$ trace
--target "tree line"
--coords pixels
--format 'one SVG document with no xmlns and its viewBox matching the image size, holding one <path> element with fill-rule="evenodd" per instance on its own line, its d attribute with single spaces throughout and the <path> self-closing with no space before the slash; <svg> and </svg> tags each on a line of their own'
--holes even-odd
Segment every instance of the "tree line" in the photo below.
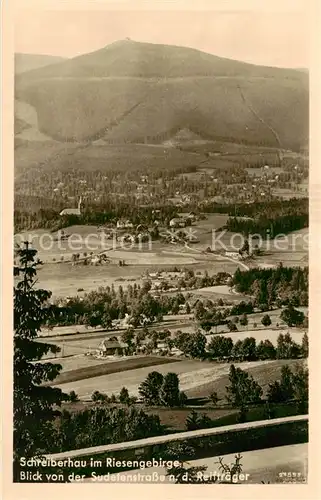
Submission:
<svg viewBox="0 0 321 500">
<path fill-rule="evenodd" d="M 203 211 L 206 213 L 226 213 L 232 217 L 234 216 L 239 217 L 250 217 L 255 218 L 265 214 L 266 218 L 272 218 L 276 216 L 283 215 L 308 213 L 309 206 L 309 202 L 308 198 L 292 198 L 288 200 L 284 200 L 274 199 L 266 201 L 258 201 L 251 203 L 234 203 L 228 204 L 213 202 L 204 204 Z"/>
<path fill-rule="evenodd" d="M 243 219 L 235 217 L 230 217 L 226 223 L 225 228 L 229 231 L 239 233 L 246 235 L 252 235 L 257 234 L 261 236 L 265 239 L 272 238 L 281 234 L 285 234 L 308 227 L 309 223 L 309 213 L 280 215 L 276 215 L 272 218 L 267 218 L 266 214 L 259 216 L 254 220 Z"/>
<path fill-rule="evenodd" d="M 308 337 L 306 333 L 303 334 L 301 345 L 294 342 L 289 332 L 278 335 L 276 348 L 268 339 L 261 341 L 257 345 L 255 337 L 246 337 L 242 340 L 238 340 L 234 343 L 232 338 L 219 335 L 213 335 L 208 345 L 205 336 L 199 331 L 195 333 L 177 332 L 172 344 L 184 353 L 186 357 L 212 360 L 239 361 L 249 361 L 273 359 L 296 359 L 308 356 Z"/>
<path fill-rule="evenodd" d="M 294 409 L 297 414 L 305 414 L 308 410 L 308 397 L 309 393 L 308 374 L 308 370 L 304 365 L 297 364 L 292 371 L 288 365 L 282 366 L 279 379 L 268 385 L 265 396 L 263 397 L 264 390 L 253 377 L 248 372 L 236 367 L 232 364 L 229 370 L 229 383 L 226 387 L 225 400 L 229 404 L 234 408 L 238 409 L 237 422 L 240 423 L 247 421 L 251 418 L 251 411 L 257 415 L 257 408 L 262 408 L 262 417 L 267 419 L 276 418 L 279 407 L 284 404 L 293 405 L 288 409 L 292 413 Z M 205 414 L 201 414 L 193 410 L 187 417 L 185 425 L 187 430 L 194 430 L 213 427 L 217 425 L 216 421 L 212 419 Z M 215 391 L 210 397 L 216 405 L 219 400 Z"/>
<path fill-rule="evenodd" d="M 266 269 L 254 268 L 244 271 L 236 270 L 233 276 L 231 285 L 234 286 L 237 292 L 254 296 L 254 305 L 261 306 L 265 306 L 267 311 L 274 303 L 278 308 L 283 305 L 304 306 L 308 306 L 308 294 L 309 284 L 308 267 L 301 268 L 299 267 L 287 267 L 280 264 L 276 269 Z"/>
<path fill-rule="evenodd" d="M 180 305 L 185 303 L 185 298 L 183 294 L 179 293 L 173 296 L 163 295 L 159 297 L 155 297 L 150 293 L 151 283 L 147 281 L 143 285 L 131 284 L 125 289 L 120 285 L 116 291 L 114 286 L 99 289 L 88 293 L 81 297 L 76 296 L 68 299 L 58 299 L 52 304 L 48 306 L 48 314 L 46 318 L 46 325 L 50 327 L 58 325 L 85 324 L 92 327 L 99 326 L 106 328 L 111 328 L 113 320 L 124 319 L 127 314 L 130 318 L 129 322 L 131 326 L 138 327 L 146 321 L 150 323 L 156 320 L 161 321 L 164 314 L 170 313 L 177 314 Z"/>
</svg>

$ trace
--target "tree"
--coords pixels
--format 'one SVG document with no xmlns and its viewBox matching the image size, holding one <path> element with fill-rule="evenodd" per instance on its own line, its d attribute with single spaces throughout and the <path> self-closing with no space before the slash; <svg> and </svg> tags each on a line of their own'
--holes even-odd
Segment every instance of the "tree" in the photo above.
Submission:
<svg viewBox="0 0 321 500">
<path fill-rule="evenodd" d="M 133 328 L 129 328 L 126 330 L 122 332 L 121 338 L 122 342 L 126 343 L 128 346 L 132 346 L 133 341 L 135 336 L 134 330 Z"/>
<path fill-rule="evenodd" d="M 60 389 L 51 387 L 47 384 L 55 379 L 61 370 L 61 365 L 50 363 L 37 363 L 46 354 L 50 352 L 56 354 L 60 350 L 56 347 L 36 340 L 42 324 L 47 323 L 49 307 L 46 303 L 52 294 L 48 291 L 35 288 L 37 270 L 41 263 L 36 257 L 37 251 L 28 247 L 29 243 L 25 241 L 24 248 L 16 249 L 19 260 L 16 273 L 23 278 L 14 287 L 14 432 L 14 476 L 19 478 L 19 458 L 35 456 L 42 453 L 47 453 L 55 439 L 54 421 L 60 413 L 56 408 L 60 406 L 62 401 L 69 399 Z"/>
<path fill-rule="evenodd" d="M 293 374 L 289 366 L 287 365 L 286 365 L 282 367 L 281 372 L 281 377 L 280 384 L 282 392 L 284 396 L 285 401 L 293 399 L 294 395 L 294 385 Z"/>
<path fill-rule="evenodd" d="M 138 330 L 136 334 L 135 341 L 136 348 L 140 347 L 142 343 L 146 338 L 146 331 L 142 330 Z"/>
<path fill-rule="evenodd" d="M 281 377 L 280 381 L 276 381 L 270 385 L 269 383 L 269 388 L 267 394 L 267 398 L 270 403 L 277 403 L 286 402 L 293 399 L 295 394 L 294 378 L 291 369 L 286 365 L 281 368 Z"/>
<path fill-rule="evenodd" d="M 298 326 L 302 324 L 304 320 L 304 313 L 296 309 L 291 305 L 290 305 L 285 308 L 282 311 L 280 316 L 281 320 L 285 322 L 289 327 Z"/>
<path fill-rule="evenodd" d="M 298 413 L 308 413 L 309 387 L 309 374 L 308 369 L 305 365 L 296 365 L 294 370 L 292 379 L 294 388 L 294 395 L 298 403 Z"/>
<path fill-rule="evenodd" d="M 214 391 L 210 394 L 209 398 L 212 403 L 216 406 L 219 400 L 219 399 L 218 395 L 216 391 Z"/>
<path fill-rule="evenodd" d="M 227 324 L 228 327 L 230 332 L 233 332 L 238 331 L 237 327 L 235 323 L 231 321 L 230 320 Z"/>
<path fill-rule="evenodd" d="M 79 400 L 79 398 L 75 391 L 71 390 L 73 391 L 70 391 L 69 396 L 69 401 L 72 402 L 78 402 Z"/>
<path fill-rule="evenodd" d="M 245 414 L 247 405 L 260 402 L 263 391 L 260 385 L 246 372 L 239 368 L 235 368 L 233 364 L 230 366 L 229 377 L 230 385 L 225 388 L 227 392 L 226 397 L 227 401 L 232 404 L 232 406 L 240 409 L 242 416 Z"/>
<path fill-rule="evenodd" d="M 265 340 L 260 342 L 257 347 L 256 350 L 256 354 L 257 358 L 261 360 L 270 359 L 275 359 L 276 355 L 276 350 L 274 346 L 271 342 L 271 341 L 267 339 Z"/>
<path fill-rule="evenodd" d="M 128 389 L 125 387 L 123 387 L 120 392 L 119 397 L 119 401 L 120 403 L 128 405 L 130 401 L 130 398 Z"/>
<path fill-rule="evenodd" d="M 278 359 L 294 359 L 299 357 L 301 352 L 300 346 L 294 342 L 288 331 L 285 335 L 280 334 L 277 339 L 277 344 L 276 355 Z"/>
<path fill-rule="evenodd" d="M 248 337 L 243 340 L 242 345 L 242 352 L 243 358 L 249 361 L 252 361 L 256 359 L 256 342 L 255 338 L 251 337 Z"/>
<path fill-rule="evenodd" d="M 154 372 L 149 373 L 146 379 L 140 384 L 139 389 L 139 393 L 143 400 L 147 405 L 155 405 L 155 406 L 160 404 L 160 390 L 162 386 L 163 382 L 163 375 L 156 371 L 152 371 Z"/>
<path fill-rule="evenodd" d="M 272 322 L 270 316 L 267 314 L 263 316 L 261 320 L 262 325 L 266 327 L 270 326 Z"/>
<path fill-rule="evenodd" d="M 101 312 L 97 310 L 98 311 L 93 311 L 87 315 L 86 316 L 86 324 L 92 327 L 95 327 L 101 325 L 102 320 L 102 316 Z"/>
<path fill-rule="evenodd" d="M 196 306 L 195 309 L 195 319 L 199 321 L 201 321 L 204 315 L 206 310 L 205 309 L 203 303 L 200 301 L 198 301 Z"/>
<path fill-rule="evenodd" d="M 247 253 L 249 256 L 250 248 L 248 239 L 245 239 L 243 244 L 239 251 L 240 255 L 244 254 L 242 253 Z"/>
<path fill-rule="evenodd" d="M 179 406 L 180 402 L 179 379 L 176 373 L 169 372 L 164 376 L 163 383 L 160 390 L 160 403 L 166 406 L 172 407 Z"/>
<path fill-rule="evenodd" d="M 218 335 L 214 335 L 216 336 L 213 336 L 208 346 L 208 351 L 210 355 L 214 358 L 216 358 L 223 359 L 223 358 L 231 356 L 233 346 L 233 342 L 231 338 Z"/>
<path fill-rule="evenodd" d="M 112 328 L 112 320 L 110 315 L 109 312 L 106 312 L 102 314 L 101 318 L 100 323 L 102 327 L 108 329 Z"/>
<path fill-rule="evenodd" d="M 97 390 L 92 393 L 91 398 L 93 402 L 103 403 L 107 403 L 109 399 L 107 395 L 103 393 L 101 393 Z M 115 399 L 115 401 L 112 401 L 110 398 L 110 402 L 115 402 L 116 402 L 116 397 Z M 113 394 L 114 398 L 115 396 Z"/>
<path fill-rule="evenodd" d="M 83 448 L 135 440 L 141 439 L 145 437 L 159 435 L 163 434 L 163 429 L 158 416 L 154 415 L 148 415 L 144 411 L 133 406 L 128 408 L 108 407 L 101 405 L 96 405 L 81 411 L 72 413 L 65 412 L 61 419 L 57 422 L 58 432 L 58 438 L 55 451 L 66 451 L 72 449 Z"/>
<path fill-rule="evenodd" d="M 188 400 L 188 398 L 185 392 L 181 391 L 180 390 L 179 397 L 179 406 L 182 407 L 186 405 Z"/>
<path fill-rule="evenodd" d="M 301 349 L 303 357 L 307 358 L 308 357 L 309 349 L 309 342 L 307 333 L 305 332 L 302 338 Z"/>
<path fill-rule="evenodd" d="M 236 341 L 234 345 L 231 354 L 231 356 L 233 359 L 237 359 L 242 360 L 243 358 L 243 343 L 240 339 Z"/>
<path fill-rule="evenodd" d="M 241 317 L 239 323 L 240 321 L 240 325 L 243 326 L 247 326 L 248 324 L 248 318 L 246 314 L 244 313 Z"/>
<path fill-rule="evenodd" d="M 209 333 L 210 332 L 213 325 L 213 322 L 211 321 L 205 320 L 200 323 L 201 328 L 207 333 Z"/>
<path fill-rule="evenodd" d="M 224 473 L 225 482 L 228 483 L 233 483 L 234 481 L 235 476 L 238 476 L 242 471 L 242 465 L 240 461 L 241 461 L 242 457 L 240 454 L 236 454 L 238 455 L 235 455 L 235 462 L 230 464 L 231 465 L 224 464 L 223 459 L 223 457 L 219 457 L 219 461 L 216 463 L 219 463 L 219 469 L 221 473 Z"/>
<path fill-rule="evenodd" d="M 204 358 L 206 354 L 205 348 L 206 346 L 206 337 L 199 331 L 192 334 L 185 332 L 177 331 L 174 341 L 175 346 L 183 352 L 187 356 L 194 358 Z"/>
<path fill-rule="evenodd" d="M 185 424 L 186 430 L 189 431 L 196 430 L 200 428 L 200 415 L 193 409 L 191 413 L 187 416 Z"/>
</svg>

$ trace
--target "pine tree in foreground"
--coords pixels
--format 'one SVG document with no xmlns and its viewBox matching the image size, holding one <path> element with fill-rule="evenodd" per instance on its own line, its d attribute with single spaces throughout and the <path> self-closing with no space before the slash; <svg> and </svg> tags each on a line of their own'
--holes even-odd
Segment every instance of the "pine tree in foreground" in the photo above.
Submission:
<svg viewBox="0 0 321 500">
<path fill-rule="evenodd" d="M 49 352 L 56 353 L 60 350 L 55 346 L 36 341 L 39 332 L 48 317 L 50 307 L 47 302 L 52 293 L 45 290 L 35 288 L 37 269 L 41 263 L 36 257 L 37 251 L 29 248 L 27 241 L 22 248 L 16 251 L 19 259 L 19 266 L 16 266 L 15 275 L 22 278 L 14 287 L 14 476 L 17 481 L 19 474 L 19 458 L 24 457 L 29 457 L 48 453 L 55 438 L 54 420 L 59 413 L 57 409 L 63 400 L 67 400 L 68 396 L 62 393 L 60 389 L 51 387 L 47 384 L 54 380 L 62 369 L 60 365 L 48 362 L 38 363 L 40 359 Z"/>
</svg>

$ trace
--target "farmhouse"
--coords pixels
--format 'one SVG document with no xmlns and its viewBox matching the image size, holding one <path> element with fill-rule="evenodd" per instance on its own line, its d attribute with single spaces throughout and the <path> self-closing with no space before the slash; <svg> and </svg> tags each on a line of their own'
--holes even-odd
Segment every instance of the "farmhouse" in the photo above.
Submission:
<svg viewBox="0 0 321 500">
<path fill-rule="evenodd" d="M 229 257 L 235 259 L 239 259 L 240 257 L 239 253 L 237 252 L 226 251 L 225 254 L 226 257 Z"/>
<path fill-rule="evenodd" d="M 163 272 L 159 273 L 159 277 L 162 279 L 177 279 L 183 277 L 184 277 L 184 271 L 161 271 Z"/>
<path fill-rule="evenodd" d="M 129 220 L 127 220 L 121 219 L 117 221 L 117 228 L 120 229 L 132 229 L 133 227 L 133 223 Z"/>
<path fill-rule="evenodd" d="M 125 353 L 126 348 L 128 347 L 126 343 L 122 342 L 116 337 L 112 337 L 107 339 L 103 340 L 99 346 L 99 353 L 101 356 L 105 356 L 124 355 Z"/>
<path fill-rule="evenodd" d="M 66 215 L 75 215 L 79 216 L 81 215 L 81 211 L 82 199 L 81 196 L 78 203 L 78 208 L 67 208 L 63 209 L 60 213 L 61 216 Z"/>
<path fill-rule="evenodd" d="M 238 221 L 253 221 L 254 219 L 254 218 L 247 216 L 238 216 L 234 218 Z"/>
<path fill-rule="evenodd" d="M 183 212 L 178 214 L 178 215 L 180 218 L 190 220 L 192 222 L 196 221 L 197 217 L 195 213 L 195 212 L 192 211 L 188 213 Z"/>
<path fill-rule="evenodd" d="M 94 265 L 98 265 L 101 261 L 100 257 L 97 255 L 96 255 L 92 257 L 91 260 L 91 264 Z"/>
<path fill-rule="evenodd" d="M 174 218 L 172 219 L 171 219 L 169 224 L 171 228 L 172 227 L 176 227 L 174 228 L 181 227 L 186 227 L 186 220 L 182 218 Z"/>
</svg>

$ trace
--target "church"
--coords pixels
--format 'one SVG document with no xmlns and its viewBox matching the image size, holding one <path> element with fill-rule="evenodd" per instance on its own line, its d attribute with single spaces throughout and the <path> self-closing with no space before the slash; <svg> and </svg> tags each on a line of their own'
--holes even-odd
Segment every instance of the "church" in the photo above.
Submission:
<svg viewBox="0 0 321 500">
<path fill-rule="evenodd" d="M 81 214 L 82 198 L 80 197 L 78 204 L 78 208 L 67 208 L 63 209 L 60 213 L 61 216 L 66 215 L 75 215 L 80 216 Z"/>
</svg>

